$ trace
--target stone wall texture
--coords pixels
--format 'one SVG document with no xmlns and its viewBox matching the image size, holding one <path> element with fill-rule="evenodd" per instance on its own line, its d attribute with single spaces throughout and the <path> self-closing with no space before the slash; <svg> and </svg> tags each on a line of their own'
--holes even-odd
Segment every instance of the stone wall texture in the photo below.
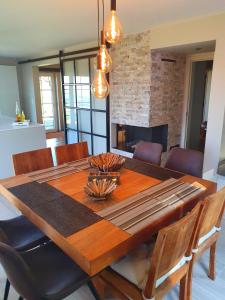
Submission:
<svg viewBox="0 0 225 300">
<path fill-rule="evenodd" d="M 184 96 L 185 68 L 186 70 L 186 55 L 182 54 L 177 54 L 155 50 L 151 51 L 151 84 L 150 91 L 151 89 L 150 104 L 150 126 L 156 126 L 164 124 L 168 124 L 168 148 L 180 143 L 182 120 L 182 115 Z"/>
<path fill-rule="evenodd" d="M 123 39 L 121 43 L 115 46 L 111 49 L 111 53 L 113 62 L 113 70 L 110 75 L 110 80 L 111 90 L 110 94 L 111 110 L 111 121 L 114 123 L 138 126 L 146 127 L 150 126 L 149 120 L 150 112 L 149 108 L 150 104 L 150 64 L 151 60 L 150 55 L 150 32 L 148 31 L 141 34 L 131 35 Z"/>
<path fill-rule="evenodd" d="M 128 36 L 118 45 L 112 47 L 111 52 L 113 63 L 113 69 L 110 75 L 110 80 L 111 90 L 110 94 L 111 112 L 111 123 L 131 125 L 143 127 L 151 127 L 168 124 L 168 148 L 174 145 L 179 144 L 180 140 L 182 119 L 182 110 L 184 95 L 184 87 L 185 73 L 186 55 L 156 50 L 151 50 L 151 35 L 150 31 Z"/>
</svg>

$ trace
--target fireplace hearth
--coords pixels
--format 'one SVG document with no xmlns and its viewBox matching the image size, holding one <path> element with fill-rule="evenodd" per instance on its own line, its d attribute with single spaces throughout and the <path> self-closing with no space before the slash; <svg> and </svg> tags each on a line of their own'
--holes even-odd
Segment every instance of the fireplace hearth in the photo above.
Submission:
<svg viewBox="0 0 225 300">
<path fill-rule="evenodd" d="M 135 149 L 135 146 L 138 142 L 143 141 L 149 141 L 162 144 L 163 146 L 163 152 L 167 151 L 168 124 L 167 126 L 167 124 L 159 126 L 147 128 L 145 127 L 139 127 L 135 126 L 125 125 L 116 124 L 116 136 L 117 138 L 116 145 L 114 148 L 128 152 L 133 153 Z"/>
</svg>

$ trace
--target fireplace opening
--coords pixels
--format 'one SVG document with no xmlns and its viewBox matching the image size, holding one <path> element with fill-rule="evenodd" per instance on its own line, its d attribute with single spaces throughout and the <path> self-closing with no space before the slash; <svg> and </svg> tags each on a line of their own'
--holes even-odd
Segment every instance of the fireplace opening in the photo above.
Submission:
<svg viewBox="0 0 225 300">
<path fill-rule="evenodd" d="M 139 127 L 135 126 L 125 125 L 116 124 L 117 144 L 114 148 L 128 152 L 133 153 L 135 149 L 135 146 L 138 142 L 143 141 L 148 141 L 162 144 L 164 153 L 167 149 L 168 126 L 167 124 L 159 126 L 147 128 L 145 127 Z"/>
</svg>

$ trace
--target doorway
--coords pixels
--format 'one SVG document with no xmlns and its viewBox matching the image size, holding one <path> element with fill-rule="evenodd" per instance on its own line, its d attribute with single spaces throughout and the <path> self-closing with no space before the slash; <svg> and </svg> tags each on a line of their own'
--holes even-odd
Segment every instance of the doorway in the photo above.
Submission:
<svg viewBox="0 0 225 300">
<path fill-rule="evenodd" d="M 211 82 L 213 66 L 213 58 L 203 60 L 199 59 L 190 60 L 190 70 L 189 93 L 189 102 L 187 116 L 186 141 L 186 148 L 200 151 L 204 153 L 205 144 L 207 129 L 208 116 L 209 100 L 210 96 Z"/>
</svg>

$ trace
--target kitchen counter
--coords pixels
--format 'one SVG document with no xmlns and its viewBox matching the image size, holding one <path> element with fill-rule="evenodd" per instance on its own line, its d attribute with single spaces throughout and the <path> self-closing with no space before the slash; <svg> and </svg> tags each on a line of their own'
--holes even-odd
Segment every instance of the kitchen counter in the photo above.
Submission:
<svg viewBox="0 0 225 300">
<path fill-rule="evenodd" d="M 29 126 L 13 126 L 12 124 L 15 119 L 11 118 L 0 116 L 0 179 L 15 175 L 14 172 L 12 159 L 12 155 L 17 153 L 29 151 L 46 147 L 46 140 L 45 129 L 44 125 L 31 123 Z"/>
</svg>

